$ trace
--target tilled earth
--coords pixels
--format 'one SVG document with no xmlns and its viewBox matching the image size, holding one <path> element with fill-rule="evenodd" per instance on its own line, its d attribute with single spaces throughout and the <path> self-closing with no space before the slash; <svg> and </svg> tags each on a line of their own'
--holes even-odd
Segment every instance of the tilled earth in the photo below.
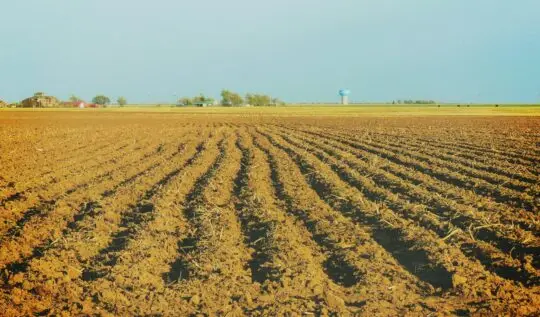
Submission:
<svg viewBox="0 0 540 317">
<path fill-rule="evenodd" d="M 211 116 L 162 113 L 38 112 L 1 112 L 0 121 L 0 314 L 8 316 L 33 315 L 225 315 L 305 315 L 428 316 L 511 315 L 538 316 L 540 312 L 540 217 L 539 212 L 540 118 L 467 117 L 389 118 Z"/>
</svg>

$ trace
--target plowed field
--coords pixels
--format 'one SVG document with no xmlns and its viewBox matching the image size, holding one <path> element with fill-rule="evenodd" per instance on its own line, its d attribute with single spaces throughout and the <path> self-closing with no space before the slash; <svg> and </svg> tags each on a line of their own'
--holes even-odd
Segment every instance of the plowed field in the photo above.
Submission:
<svg viewBox="0 0 540 317">
<path fill-rule="evenodd" d="M 540 312 L 540 149 L 540 117 L 399 117 L 389 118 L 215 114 L 71 112 L 1 112 L 0 123 L 0 315 L 165 315 L 303 315 L 428 316 L 511 315 L 538 316 Z"/>
</svg>

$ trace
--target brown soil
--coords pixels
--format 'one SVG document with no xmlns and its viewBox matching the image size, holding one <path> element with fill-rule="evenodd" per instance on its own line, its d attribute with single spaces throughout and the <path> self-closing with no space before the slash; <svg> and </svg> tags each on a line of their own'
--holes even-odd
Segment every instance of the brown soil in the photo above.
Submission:
<svg viewBox="0 0 540 317">
<path fill-rule="evenodd" d="M 0 312 L 6 316 L 41 315 L 214 315 L 235 316 L 239 315 L 484 316 L 538 316 L 540 312 L 540 218 L 539 214 L 540 118 L 419 118 L 255 117 L 125 113 L 5 112 L 0 119 Z"/>
</svg>

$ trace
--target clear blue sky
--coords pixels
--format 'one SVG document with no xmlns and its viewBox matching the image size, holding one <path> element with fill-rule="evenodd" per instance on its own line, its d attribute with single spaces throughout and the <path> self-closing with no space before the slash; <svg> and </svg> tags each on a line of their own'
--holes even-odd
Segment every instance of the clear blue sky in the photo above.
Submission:
<svg viewBox="0 0 540 317">
<path fill-rule="evenodd" d="M 111 0 L 76 1 L 72 0 L 5 0 L 0 5 L 0 100 L 17 101 L 40 90 L 65 99 L 72 93 L 89 100 L 100 92 L 114 98 L 123 94 L 132 102 L 173 102 L 174 94 L 191 96 L 201 92 L 217 98 L 222 87 L 241 92 L 262 92 L 272 94 L 288 101 L 338 101 L 338 88 L 350 88 L 354 101 L 380 101 L 421 98 L 461 102 L 467 101 L 524 102 L 540 101 L 540 0 L 279 0 L 265 1 L 243 0 L 155 0 L 151 1 Z"/>
</svg>

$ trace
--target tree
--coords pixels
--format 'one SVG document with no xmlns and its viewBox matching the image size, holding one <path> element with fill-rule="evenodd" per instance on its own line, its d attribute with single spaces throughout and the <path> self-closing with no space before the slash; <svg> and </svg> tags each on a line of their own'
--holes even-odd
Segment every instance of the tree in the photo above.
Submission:
<svg viewBox="0 0 540 317">
<path fill-rule="evenodd" d="M 125 97 L 119 97 L 117 100 L 118 105 L 121 107 L 125 106 L 127 103 L 127 101 Z"/>
<path fill-rule="evenodd" d="M 435 104 L 436 102 L 432 100 L 403 100 L 403 103 L 406 104 Z M 400 103 L 398 99 L 398 104 Z"/>
<path fill-rule="evenodd" d="M 271 104 L 272 103 L 272 99 L 270 96 L 262 94 L 254 94 L 248 93 L 246 96 L 246 102 L 251 105 L 254 106 L 267 106 Z"/>
<path fill-rule="evenodd" d="M 201 103 L 205 103 L 212 104 L 216 101 L 212 98 L 204 96 L 205 95 L 201 93 L 200 95 L 193 98 L 193 104 Z"/>
<path fill-rule="evenodd" d="M 183 97 L 178 100 L 178 104 L 181 105 L 186 106 L 193 105 L 193 103 L 192 99 L 187 97 Z"/>
<path fill-rule="evenodd" d="M 195 103 L 206 102 L 207 100 L 208 99 L 204 96 L 205 95 L 201 93 L 199 96 L 195 96 L 193 99 L 193 103 Z"/>
<path fill-rule="evenodd" d="M 82 99 L 74 95 L 72 95 L 69 97 L 69 101 L 73 103 L 76 103 L 82 100 Z"/>
<path fill-rule="evenodd" d="M 221 94 L 222 100 L 221 99 L 221 104 L 225 106 L 239 106 L 243 104 L 244 102 L 243 98 L 237 93 L 232 92 L 228 90 L 222 90 Z"/>
<path fill-rule="evenodd" d="M 246 103 L 253 106 L 255 105 L 254 103 L 255 99 L 254 101 L 254 95 L 250 93 L 247 93 L 245 97 Z"/>
<path fill-rule="evenodd" d="M 104 106 L 110 103 L 110 99 L 106 96 L 102 95 L 97 95 L 97 96 L 93 98 L 92 102 L 96 104 Z"/>
<path fill-rule="evenodd" d="M 285 105 L 285 102 L 282 101 L 278 98 L 272 98 L 271 101 L 271 105 L 276 106 L 280 106 Z"/>
</svg>

